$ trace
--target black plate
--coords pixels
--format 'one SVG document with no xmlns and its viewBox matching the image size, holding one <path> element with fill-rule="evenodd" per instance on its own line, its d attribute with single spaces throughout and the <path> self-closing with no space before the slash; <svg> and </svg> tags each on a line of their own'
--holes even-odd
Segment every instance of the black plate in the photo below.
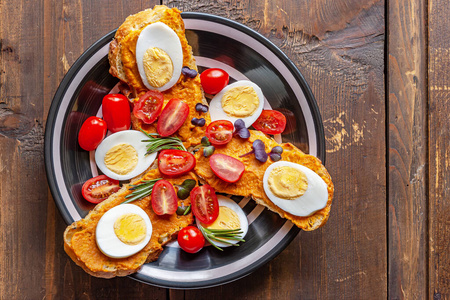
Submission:
<svg viewBox="0 0 450 300">
<path fill-rule="evenodd" d="M 249 79 L 260 86 L 267 100 L 266 107 L 282 110 L 287 116 L 288 128 L 284 135 L 275 137 L 280 141 L 292 143 L 304 151 L 325 160 L 325 145 L 323 127 L 318 107 L 308 85 L 295 65 L 273 44 L 260 34 L 241 24 L 221 17 L 200 13 L 182 13 L 186 28 L 186 36 L 193 49 L 200 71 L 206 68 L 215 67 L 223 68 L 230 74 L 231 80 Z M 88 179 L 96 175 L 98 171 L 93 160 L 93 154 L 82 150 L 77 144 L 77 134 L 84 120 L 89 116 L 98 114 L 102 98 L 114 88 L 119 81 L 108 74 L 109 64 L 107 59 L 108 45 L 114 35 L 114 31 L 102 38 L 82 54 L 63 79 L 55 95 L 49 112 L 45 135 L 45 159 L 48 181 L 54 199 L 65 220 L 69 224 L 85 216 L 93 206 L 87 203 L 81 196 L 81 186 Z M 247 275 L 272 259 L 290 243 L 298 233 L 299 229 L 277 215 L 257 205 L 251 200 L 233 196 L 247 215 L 250 224 L 245 243 L 238 247 L 226 248 L 223 253 L 209 246 L 196 254 L 190 254 L 180 251 L 176 242 L 168 245 L 156 262 L 147 264 L 137 273 L 130 276 L 140 281 L 168 288 L 198 288 L 214 286 L 232 281 Z"/>
</svg>

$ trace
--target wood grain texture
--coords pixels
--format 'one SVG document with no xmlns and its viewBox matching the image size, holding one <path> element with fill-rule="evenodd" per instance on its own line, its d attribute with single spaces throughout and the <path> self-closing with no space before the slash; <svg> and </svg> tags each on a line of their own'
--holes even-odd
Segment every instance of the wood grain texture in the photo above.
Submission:
<svg viewBox="0 0 450 300">
<path fill-rule="evenodd" d="M 389 146 L 388 157 L 389 191 L 388 195 L 389 215 L 388 231 L 389 239 L 389 299 L 425 299 L 427 295 L 427 185 L 427 93 L 425 21 L 426 7 L 424 1 L 410 1 L 396 0 L 389 2 L 388 53 L 389 105 Z"/>
<path fill-rule="evenodd" d="M 317 1 L 238 1 L 229 3 L 220 1 L 168 1 L 168 6 L 176 6 L 188 11 L 199 11 L 223 16 L 240 22 L 258 31 L 280 47 L 297 65 L 311 87 L 319 105 L 324 122 L 327 145 L 327 167 L 334 180 L 336 193 L 330 219 L 325 227 L 313 232 L 303 232 L 273 261 L 248 277 L 220 288 L 203 291 L 186 291 L 186 299 L 193 299 L 203 296 L 228 295 L 234 291 L 239 290 L 243 298 L 261 298 L 278 299 L 295 298 L 296 293 L 307 299 L 336 298 L 339 294 L 351 298 L 372 297 L 382 298 L 387 296 L 386 260 L 385 117 L 383 68 L 384 26 L 384 1 Z M 338 21 L 330 16 L 345 10 Z"/>
<path fill-rule="evenodd" d="M 138 1 L 106 0 L 22 1 L 4 0 L 0 5 L 0 299 L 211 299 L 338 299 L 450 299 L 450 231 L 449 158 L 450 40 L 450 8 L 447 0 L 285 0 L 279 1 L 257 0 Z M 272 261 L 246 277 L 226 285 L 200 290 L 170 290 L 146 285 L 125 277 L 108 280 L 91 277 L 74 264 L 63 251 L 63 232 L 66 226 L 55 205 L 46 182 L 43 157 L 45 123 L 52 98 L 61 80 L 75 60 L 95 41 L 120 25 L 127 16 L 161 2 L 188 11 L 206 12 L 230 18 L 253 28 L 271 40 L 298 66 L 315 95 L 324 121 L 327 153 L 327 167 L 334 180 L 336 192 L 330 219 L 324 228 L 311 232 L 301 232 L 287 248 Z M 384 54 L 386 37 L 388 45 Z"/>
<path fill-rule="evenodd" d="M 450 158 L 449 154 L 450 144 L 450 121 L 449 117 L 450 105 L 450 73 L 450 33 L 448 29 L 450 25 L 450 8 L 447 1 L 429 0 L 428 9 L 429 28 L 428 33 L 428 90 L 429 112 L 429 253 L 429 299 L 450 299 L 450 191 L 448 187 L 450 183 Z"/>
<path fill-rule="evenodd" d="M 166 299 L 166 290 L 143 284 L 128 278 L 121 278 L 108 281 L 91 277 L 85 273 L 70 260 L 63 250 L 63 232 L 66 225 L 59 214 L 46 184 L 43 155 L 44 126 L 53 95 L 64 75 L 81 53 L 102 36 L 117 27 L 130 14 L 153 5 L 157 2 L 126 1 L 128 2 L 104 1 L 100 4 L 95 1 L 44 1 L 40 2 L 10 1 L 0 3 L 0 112 L 0 299 L 7 299 L 85 299 L 98 297 L 111 299 L 128 297 L 141 298 L 152 295 L 156 298 Z"/>
</svg>

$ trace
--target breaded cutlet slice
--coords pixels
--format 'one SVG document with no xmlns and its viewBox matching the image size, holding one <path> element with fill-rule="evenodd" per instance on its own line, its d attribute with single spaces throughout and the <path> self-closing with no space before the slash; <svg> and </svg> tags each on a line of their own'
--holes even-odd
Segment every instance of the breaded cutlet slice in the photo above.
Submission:
<svg viewBox="0 0 450 300">
<path fill-rule="evenodd" d="M 85 218 L 75 222 L 67 227 L 64 233 L 64 248 L 66 252 L 76 264 L 83 268 L 86 272 L 94 276 L 104 278 L 111 278 L 117 276 L 126 276 L 138 271 L 144 263 L 155 261 L 163 250 L 163 246 L 176 237 L 179 230 L 193 223 L 194 219 L 192 213 L 180 216 L 176 214 L 170 215 L 159 216 L 154 213 L 151 207 L 151 196 L 131 202 L 144 210 L 150 218 L 152 225 L 152 235 L 149 243 L 139 252 L 127 258 L 116 259 L 108 257 L 101 252 L 97 245 L 95 235 L 96 227 L 101 217 L 110 209 L 120 204 L 126 200 L 125 196 L 131 193 L 128 188 L 128 185 L 124 185 L 120 190 L 104 201 L 95 206 Z M 151 170 L 140 179 L 131 184 L 136 184 L 144 180 L 150 180 L 158 178 L 163 178 L 174 184 L 181 185 L 185 179 L 193 179 L 198 182 L 197 176 L 191 172 L 176 178 L 164 178 L 158 169 Z M 180 206 L 182 202 L 186 206 L 190 206 L 190 198 L 183 200 L 178 199 Z"/>
<path fill-rule="evenodd" d="M 270 210 L 291 221 L 298 227 L 306 231 L 314 230 L 324 225 L 328 220 L 334 192 L 334 186 L 328 172 L 319 159 L 311 155 L 306 154 L 290 143 L 279 144 L 264 134 L 258 131 L 250 130 L 251 135 L 249 139 L 245 140 L 235 136 L 225 147 L 216 147 L 215 153 L 220 153 L 228 155 L 237 159 L 244 163 L 245 170 L 241 179 L 235 183 L 229 183 L 222 180 L 213 173 L 209 164 L 209 158 L 203 157 L 203 150 L 199 150 L 195 155 L 197 162 L 196 166 L 194 170 L 202 182 L 210 185 L 218 192 L 253 198 L 257 203 L 266 207 Z M 263 180 L 265 170 L 273 163 L 270 158 L 264 163 L 259 162 L 254 155 L 240 156 L 252 151 L 252 142 L 259 138 L 265 144 L 266 152 L 270 152 L 273 147 L 278 146 L 283 147 L 282 160 L 297 163 L 306 167 L 312 170 L 320 176 L 327 183 L 328 197 L 326 207 L 307 217 L 302 217 L 296 216 L 284 211 L 273 203 L 266 195 L 264 191 Z"/>
<path fill-rule="evenodd" d="M 181 43 L 183 54 L 183 65 L 197 71 L 197 67 L 191 46 L 189 45 L 185 36 L 185 27 L 179 10 L 175 8 L 170 9 L 163 5 L 157 5 L 152 9 L 148 9 L 133 15 L 129 16 L 116 32 L 114 40 L 110 44 L 110 50 L 108 56 L 110 64 L 110 73 L 125 83 L 130 87 L 132 96 L 130 100 L 133 103 L 137 101 L 141 95 L 145 94 L 148 90 L 142 82 L 136 63 L 135 52 L 136 45 L 140 32 L 148 25 L 157 22 L 161 22 L 172 28 L 177 35 Z M 201 85 L 199 76 L 191 78 L 182 74 L 176 84 L 171 88 L 162 92 L 164 96 L 164 107 L 170 99 L 175 98 L 180 99 L 189 105 L 189 113 L 184 123 L 175 135 L 181 139 L 187 148 L 193 145 L 199 144 L 207 126 L 210 122 L 210 117 L 209 112 L 205 113 L 197 112 L 195 107 L 198 103 L 207 104 Z M 152 124 L 146 124 L 132 114 L 132 128 L 136 130 L 143 130 L 149 133 L 155 133 L 157 121 Z M 194 118 L 205 118 L 206 125 L 202 127 L 195 126 L 190 122 Z"/>
</svg>

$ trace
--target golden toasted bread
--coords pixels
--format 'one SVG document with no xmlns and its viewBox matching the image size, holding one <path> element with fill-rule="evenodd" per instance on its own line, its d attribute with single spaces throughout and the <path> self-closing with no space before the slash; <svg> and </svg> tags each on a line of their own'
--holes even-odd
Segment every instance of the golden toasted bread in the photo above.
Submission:
<svg viewBox="0 0 450 300">
<path fill-rule="evenodd" d="M 144 263 L 155 261 L 163 250 L 163 246 L 173 239 L 177 234 L 179 230 L 193 223 L 193 217 L 192 212 L 186 215 L 180 216 L 176 214 L 170 215 L 159 216 L 154 213 L 151 207 L 151 197 L 148 196 L 140 200 L 137 200 L 131 203 L 137 205 L 145 211 L 151 220 L 152 226 L 152 235 L 149 243 L 139 252 L 127 258 L 116 259 L 108 257 L 101 252 L 97 245 L 95 235 L 97 224 L 101 217 L 110 209 L 120 204 L 126 200 L 125 196 L 131 193 L 128 188 L 128 185 L 124 185 L 118 192 L 112 195 L 106 200 L 97 205 L 86 217 L 81 220 L 75 222 L 67 227 L 64 233 L 64 248 L 66 252 L 72 259 L 76 263 L 88 273 L 96 277 L 109 278 L 117 276 L 125 276 L 133 273 L 139 270 Z M 197 176 L 192 172 L 176 178 L 163 178 L 174 184 L 181 185 L 185 179 L 193 179 L 197 180 Z M 151 170 L 140 179 L 131 184 L 136 184 L 143 180 L 149 180 L 163 177 L 160 173 L 158 169 Z M 190 205 L 189 198 L 185 200 L 178 199 L 180 206 L 182 202 L 186 206 Z"/>
<path fill-rule="evenodd" d="M 228 155 L 237 159 L 243 162 L 245 166 L 245 171 L 241 179 L 235 183 L 227 183 L 216 176 L 211 169 L 209 163 L 209 158 L 204 158 L 202 149 L 195 154 L 197 161 L 195 171 L 202 181 L 212 186 L 218 192 L 247 197 L 251 197 L 258 203 L 277 213 L 282 217 L 292 221 L 298 227 L 306 231 L 314 230 L 324 225 L 328 219 L 334 191 L 334 187 L 329 174 L 318 158 L 304 153 L 290 143 L 279 144 L 259 131 L 250 130 L 251 136 L 246 140 L 235 137 L 225 147 L 216 147 L 215 153 L 220 153 Z M 326 207 L 307 217 L 302 217 L 296 216 L 284 211 L 274 204 L 265 194 L 263 184 L 263 178 L 266 169 L 273 163 L 270 158 L 264 163 L 259 162 L 254 155 L 249 155 L 242 157 L 238 156 L 248 153 L 252 150 L 252 142 L 257 139 L 262 140 L 266 147 L 266 152 L 270 152 L 273 147 L 278 146 L 283 147 L 282 160 L 288 161 L 300 164 L 316 172 L 325 182 L 328 188 L 328 199 Z"/>
<path fill-rule="evenodd" d="M 108 58 L 110 63 L 110 74 L 118 78 L 123 82 L 128 83 L 126 75 L 123 68 L 122 57 L 121 59 L 122 53 L 121 49 L 122 47 L 121 41 L 130 33 L 141 29 L 147 25 L 161 20 L 165 12 L 169 10 L 169 8 L 163 5 L 158 5 L 151 9 L 147 9 L 143 11 L 137 13 L 126 18 L 126 19 L 118 29 L 113 40 L 110 44 L 110 49 L 108 54 Z"/>
<path fill-rule="evenodd" d="M 152 9 L 148 9 L 128 17 L 124 23 L 118 29 L 113 40 L 110 45 L 109 57 L 110 67 L 110 73 L 129 86 L 134 97 L 131 101 L 134 103 L 138 100 L 139 96 L 144 94 L 147 90 L 141 79 L 136 63 L 135 52 L 136 45 L 140 32 L 148 25 L 157 22 L 161 22 L 172 28 L 177 35 L 181 43 L 183 54 L 183 66 L 186 66 L 197 71 L 197 68 L 190 44 L 189 46 L 185 34 L 185 27 L 179 10 L 175 8 L 171 9 L 163 5 L 157 5 Z M 164 96 L 164 107 L 170 99 L 175 98 L 180 99 L 189 105 L 189 113 L 186 120 L 176 134 L 184 143 L 187 148 L 192 145 L 199 144 L 206 128 L 210 121 L 209 113 L 202 113 L 195 110 L 196 103 L 208 104 L 204 96 L 199 76 L 192 78 L 185 76 L 182 74 L 176 84 L 171 88 L 163 92 Z M 143 130 L 150 133 L 156 133 L 156 121 L 152 124 L 146 124 L 132 114 L 132 127 L 136 130 Z M 206 122 L 206 126 L 200 127 L 194 126 L 190 121 L 194 118 L 204 118 Z"/>
</svg>

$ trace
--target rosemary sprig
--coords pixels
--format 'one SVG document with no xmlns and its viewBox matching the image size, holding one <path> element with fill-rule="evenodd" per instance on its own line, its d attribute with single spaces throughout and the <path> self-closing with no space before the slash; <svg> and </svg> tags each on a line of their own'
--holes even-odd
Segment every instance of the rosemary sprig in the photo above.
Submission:
<svg viewBox="0 0 450 300">
<path fill-rule="evenodd" d="M 147 196 L 151 195 L 154 184 L 162 178 L 156 178 L 158 179 L 148 180 L 144 180 L 139 183 L 135 185 L 131 184 L 129 190 L 132 190 L 133 192 L 125 197 L 127 200 L 121 203 L 123 204 L 133 202 L 133 201 L 141 199 Z"/>
<path fill-rule="evenodd" d="M 191 210 L 191 205 L 189 205 L 184 212 L 183 215 L 187 215 Z"/>
<path fill-rule="evenodd" d="M 146 134 L 149 139 L 143 140 L 141 141 L 144 142 L 149 143 L 147 146 L 147 150 L 146 155 L 148 155 L 152 153 L 167 149 L 175 149 L 187 151 L 180 139 L 176 137 L 160 137 L 160 135 L 156 133 L 148 133 L 144 131 L 141 128 L 141 131 L 145 134 Z"/>
<path fill-rule="evenodd" d="M 228 240 L 234 240 L 242 242 L 246 241 L 239 236 L 244 232 L 240 228 L 236 229 L 211 229 L 205 228 L 198 223 L 198 227 L 207 241 L 218 250 L 223 251 L 223 249 L 219 247 L 216 242 L 224 243 L 223 244 L 235 246 L 240 246 L 236 243 L 232 243 Z"/>
</svg>

